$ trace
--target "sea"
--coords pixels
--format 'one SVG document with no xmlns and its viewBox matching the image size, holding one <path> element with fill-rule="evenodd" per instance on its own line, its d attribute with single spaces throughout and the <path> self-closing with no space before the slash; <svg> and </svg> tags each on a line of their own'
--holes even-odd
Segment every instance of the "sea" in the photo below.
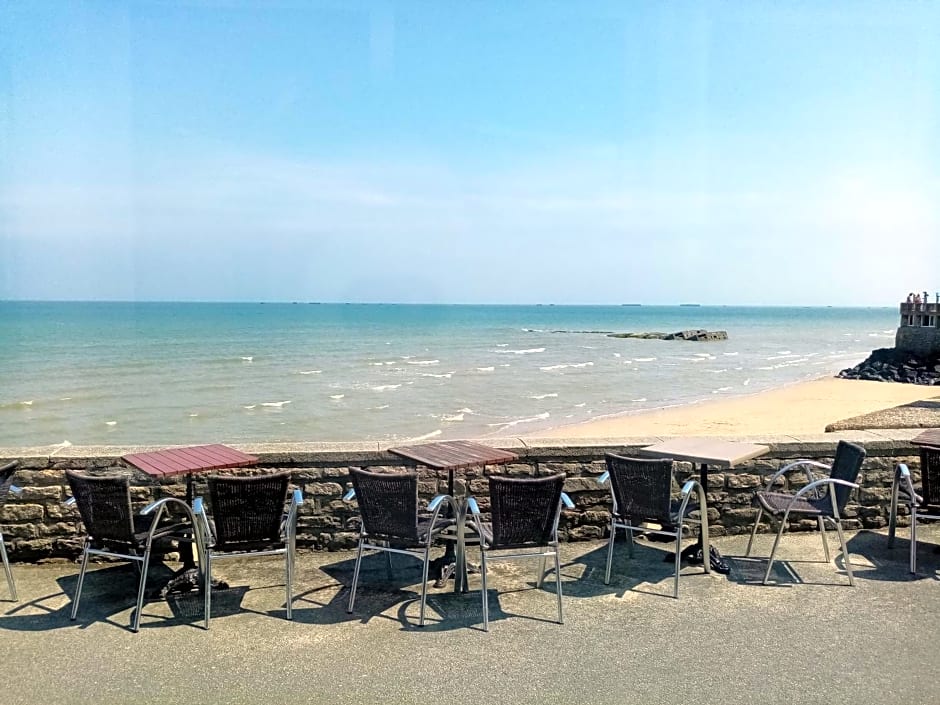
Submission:
<svg viewBox="0 0 940 705">
<path fill-rule="evenodd" d="M 431 305 L 291 303 L 153 303 L 0 301 L 0 446 L 147 445 L 212 443 L 374 441 L 388 444 L 419 440 L 532 436 L 546 430 L 597 419 L 756 393 L 839 372 L 862 361 L 875 348 L 892 346 L 898 319 L 897 308 L 776 307 L 713 306 Z M 701 342 L 612 338 L 606 333 L 683 331 L 689 329 L 724 330 L 728 340 Z"/>
</svg>

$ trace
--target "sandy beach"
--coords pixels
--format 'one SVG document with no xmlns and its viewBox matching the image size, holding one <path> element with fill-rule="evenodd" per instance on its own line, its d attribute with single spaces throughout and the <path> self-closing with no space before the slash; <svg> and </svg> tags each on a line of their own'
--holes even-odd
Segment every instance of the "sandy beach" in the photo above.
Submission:
<svg viewBox="0 0 940 705">
<path fill-rule="evenodd" d="M 561 427 L 537 434 L 541 438 L 601 438 L 641 436 L 800 434 L 823 433 L 827 424 L 851 417 L 921 400 L 940 396 L 940 387 L 876 382 L 826 377 L 743 397 L 706 401 L 698 404 L 608 418 L 577 425 Z"/>
</svg>

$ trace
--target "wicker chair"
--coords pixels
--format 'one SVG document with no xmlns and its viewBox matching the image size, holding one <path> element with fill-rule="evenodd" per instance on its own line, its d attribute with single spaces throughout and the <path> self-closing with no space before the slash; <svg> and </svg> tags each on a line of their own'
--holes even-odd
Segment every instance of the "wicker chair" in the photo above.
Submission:
<svg viewBox="0 0 940 705">
<path fill-rule="evenodd" d="M 557 533 L 562 504 L 569 508 L 575 507 L 569 497 L 562 491 L 565 478 L 564 473 L 540 478 L 489 477 L 491 512 L 491 522 L 483 522 L 478 504 L 473 497 L 468 497 L 467 504 L 478 534 L 481 554 L 482 599 L 484 631 L 488 631 L 487 562 L 495 560 L 508 560 L 520 558 L 540 558 L 537 586 L 541 587 L 544 579 L 546 558 L 553 558 L 556 581 L 558 623 L 563 623 L 562 592 Z M 490 552 L 512 550 L 512 554 L 490 556 Z"/>
<path fill-rule="evenodd" d="M 910 471 L 905 464 L 897 464 L 892 490 L 889 523 L 888 546 L 892 548 L 895 538 L 899 499 L 903 498 L 909 509 L 911 530 L 909 568 L 912 574 L 916 573 L 917 561 L 916 543 L 917 539 L 917 521 L 927 519 L 940 519 L 940 448 L 921 447 L 920 454 L 921 488 L 914 487 Z"/>
<path fill-rule="evenodd" d="M 66 477 L 73 495 L 66 503 L 77 507 L 87 534 L 84 542 L 81 567 L 70 618 L 76 618 L 90 555 L 96 555 L 133 561 L 138 564 L 140 576 L 135 613 L 131 629 L 138 632 L 143 604 L 150 556 L 155 541 L 168 538 L 190 542 L 194 524 L 192 511 L 186 503 L 176 498 L 164 498 L 149 505 L 135 515 L 132 509 L 129 482 L 127 476 L 92 476 L 66 469 Z M 164 515 L 171 507 L 182 515 L 183 522 L 172 520 Z"/>
<path fill-rule="evenodd" d="M 23 491 L 12 482 L 18 464 L 15 460 L 0 467 L 0 509 L 4 505 L 10 493 L 19 494 Z M 2 531 L 0 531 L 0 559 L 2 559 L 3 566 L 11 598 L 14 602 L 18 600 L 16 588 L 9 561 Z"/>
<path fill-rule="evenodd" d="M 848 551 L 841 523 L 841 517 L 852 490 L 859 487 L 856 481 L 867 452 L 861 446 L 844 441 L 839 441 L 832 467 L 816 461 L 803 459 L 790 463 L 772 475 L 767 484 L 766 490 L 755 493 L 755 500 L 758 510 L 745 555 L 750 556 L 752 545 L 762 516 L 765 512 L 779 522 L 779 527 L 770 555 L 762 584 L 768 583 L 778 545 L 790 515 L 800 515 L 816 518 L 821 533 L 826 563 L 830 562 L 830 557 L 825 529 L 825 521 L 831 522 L 836 528 L 842 549 L 849 584 L 854 587 L 854 580 Z M 773 487 L 778 480 L 797 468 L 802 468 L 808 483 L 794 494 L 774 492 Z M 831 471 L 828 477 L 821 477 L 812 472 L 813 467 Z"/>
<path fill-rule="evenodd" d="M 297 513 L 303 499 L 300 489 L 294 491 L 286 511 L 290 472 L 281 472 L 246 477 L 228 476 L 208 476 L 208 486 L 212 517 L 208 516 L 203 498 L 195 498 L 194 505 L 202 554 L 205 608 L 205 628 L 208 629 L 211 615 L 212 571 L 214 562 L 220 559 L 258 557 L 280 555 L 285 556 L 286 619 L 292 620 L 292 588 L 295 558 Z"/>
<path fill-rule="evenodd" d="M 608 453 L 605 457 L 607 469 L 598 479 L 599 484 L 610 483 L 613 504 L 605 579 L 605 584 L 609 584 L 617 528 L 626 529 L 629 557 L 633 557 L 633 533 L 638 532 L 671 536 L 675 538 L 675 569 L 673 597 L 678 598 L 682 531 L 687 522 L 700 524 L 703 555 L 707 556 L 709 547 L 707 509 L 704 489 L 696 478 L 689 479 L 682 487 L 680 500 L 672 500 L 674 461 L 668 459 L 658 460 L 630 458 Z M 651 529 L 642 525 L 648 521 L 660 525 L 660 529 Z M 689 503 L 694 489 L 697 494 L 698 504 Z M 703 560 L 705 573 L 710 573 L 710 560 Z M 699 510 L 699 520 L 686 515 Z"/>
<path fill-rule="evenodd" d="M 456 505 L 450 495 L 439 495 L 433 498 L 428 507 L 429 515 L 419 514 L 418 483 L 415 473 L 377 473 L 351 467 L 350 472 L 353 486 L 344 497 L 345 501 L 357 500 L 361 521 L 357 553 L 347 612 L 353 612 L 363 553 L 366 549 L 385 552 L 391 573 L 390 557 L 392 553 L 414 556 L 422 560 L 422 587 L 420 606 L 419 626 L 424 626 L 430 556 L 430 549 L 441 532 L 453 525 L 453 520 L 439 517 L 445 501 L 456 515 Z"/>
</svg>

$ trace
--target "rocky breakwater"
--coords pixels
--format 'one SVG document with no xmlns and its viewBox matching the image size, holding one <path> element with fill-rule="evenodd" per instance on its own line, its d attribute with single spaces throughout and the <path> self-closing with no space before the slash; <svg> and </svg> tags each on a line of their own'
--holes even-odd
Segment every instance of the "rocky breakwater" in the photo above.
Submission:
<svg viewBox="0 0 940 705">
<path fill-rule="evenodd" d="M 940 355 L 924 358 L 900 351 L 895 348 L 881 348 L 873 351 L 867 359 L 855 367 L 842 370 L 837 376 L 841 378 L 940 386 Z"/>
<path fill-rule="evenodd" d="M 607 333 L 608 337 L 617 338 L 652 339 L 667 340 L 706 341 L 728 340 L 728 335 L 726 331 L 710 331 L 702 329 L 696 330 L 687 330 L 674 333 L 649 332 L 643 333 Z"/>
</svg>

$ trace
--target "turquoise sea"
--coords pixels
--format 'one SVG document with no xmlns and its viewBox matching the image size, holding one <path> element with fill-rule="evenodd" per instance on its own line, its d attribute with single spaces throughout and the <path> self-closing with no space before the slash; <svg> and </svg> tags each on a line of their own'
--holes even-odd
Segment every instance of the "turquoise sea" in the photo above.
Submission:
<svg viewBox="0 0 940 705">
<path fill-rule="evenodd" d="M 592 419 L 757 392 L 837 372 L 864 359 L 873 348 L 891 346 L 897 324 L 896 308 L 815 308 L 704 306 L 549 306 L 325 304 L 0 302 L 0 446 L 167 444 L 215 442 L 338 441 L 517 436 Z M 597 331 L 672 332 L 692 328 L 728 331 L 728 341 L 702 342 L 614 339 Z"/>
</svg>

